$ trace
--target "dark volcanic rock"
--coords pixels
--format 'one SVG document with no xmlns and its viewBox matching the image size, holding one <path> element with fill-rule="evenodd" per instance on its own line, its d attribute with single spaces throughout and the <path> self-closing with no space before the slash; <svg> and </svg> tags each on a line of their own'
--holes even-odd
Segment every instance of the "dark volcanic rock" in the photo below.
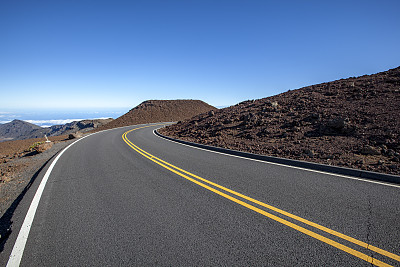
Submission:
<svg viewBox="0 0 400 267">
<path fill-rule="evenodd" d="M 75 132 L 77 133 L 72 133 L 68 135 L 68 139 L 71 140 L 69 139 L 74 139 L 81 138 L 83 136 L 81 132 Z"/>
<path fill-rule="evenodd" d="M 394 174 L 399 174 L 400 166 L 399 162 L 400 144 L 400 67 L 376 74 L 350 78 L 306 87 L 263 99 L 245 101 L 233 106 L 215 111 L 213 115 L 207 114 L 198 115 L 192 119 L 162 129 L 161 133 L 173 137 L 195 142 L 255 153 L 349 167 Z"/>
</svg>

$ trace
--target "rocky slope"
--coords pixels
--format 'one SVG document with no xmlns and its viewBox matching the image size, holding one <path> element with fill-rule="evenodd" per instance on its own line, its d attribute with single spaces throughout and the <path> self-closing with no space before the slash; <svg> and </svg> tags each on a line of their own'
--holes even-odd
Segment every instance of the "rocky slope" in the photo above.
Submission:
<svg viewBox="0 0 400 267">
<path fill-rule="evenodd" d="M 161 122 L 179 121 L 180 120 L 188 119 L 198 114 L 207 112 L 211 110 L 217 110 L 216 108 L 200 100 L 149 100 L 143 102 L 125 114 L 111 122 L 99 128 L 98 130 L 108 129 L 125 126 L 139 124 Z"/>
<path fill-rule="evenodd" d="M 0 142 L 4 141 L 17 140 L 21 140 L 35 138 L 41 138 L 45 136 L 43 135 L 52 136 L 65 135 L 79 131 L 84 132 L 92 130 L 99 127 L 112 121 L 114 119 L 97 119 L 93 120 L 86 120 L 76 121 L 62 125 L 53 125 L 53 126 L 44 128 L 21 120 L 14 120 L 11 122 L 4 124 L 0 124 Z"/>
<path fill-rule="evenodd" d="M 286 92 L 278 95 L 262 99 L 246 101 L 230 107 L 200 115 L 188 120 L 167 127 L 159 132 L 172 137 L 205 144 L 255 153 L 335 165 L 400 175 L 400 67 L 372 75 L 367 75 L 324 83 Z"/>
</svg>

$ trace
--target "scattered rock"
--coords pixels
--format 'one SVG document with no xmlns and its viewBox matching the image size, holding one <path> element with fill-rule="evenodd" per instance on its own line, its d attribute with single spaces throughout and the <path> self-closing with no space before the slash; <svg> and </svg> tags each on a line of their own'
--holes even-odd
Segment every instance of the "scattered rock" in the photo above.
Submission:
<svg viewBox="0 0 400 267">
<path fill-rule="evenodd" d="M 311 158 L 315 156 L 315 155 L 314 151 L 310 149 L 306 149 L 304 152 L 304 154 Z"/>
<path fill-rule="evenodd" d="M 226 119 L 222 122 L 225 124 L 231 124 L 233 121 L 230 119 Z"/>
<path fill-rule="evenodd" d="M 44 143 L 43 143 L 35 147 L 34 149 L 37 153 L 41 153 L 49 149 L 53 146 L 53 142 L 46 142 Z"/>
<path fill-rule="evenodd" d="M 74 139 L 81 138 L 82 137 L 82 133 L 81 132 L 77 132 L 75 133 L 69 134 L 68 139 Z"/>
<path fill-rule="evenodd" d="M 390 165 L 388 167 L 393 170 L 397 170 L 398 168 L 398 166 L 394 164 Z"/>
<path fill-rule="evenodd" d="M 340 130 L 348 126 L 349 122 L 349 118 L 345 117 L 346 118 L 338 117 L 340 118 L 336 118 L 327 122 L 327 127 L 335 129 Z"/>
<path fill-rule="evenodd" d="M 210 116 L 208 111 L 178 125 L 172 125 L 160 130 L 163 134 L 193 142 L 202 143 L 209 142 L 213 145 L 254 153 L 324 163 L 338 165 L 400 175 L 400 162 L 400 117 L 400 99 L 395 91 L 400 87 L 400 67 L 388 71 L 376 74 L 324 83 L 286 92 L 275 96 L 257 100 L 245 101 L 233 106 L 222 109 Z M 397 166 L 397 168 L 388 168 L 388 162 Z M 218 130 L 218 139 L 214 138 Z M 225 124 L 222 128 L 218 122 Z"/>
<path fill-rule="evenodd" d="M 350 119 L 347 117 L 338 117 L 321 124 L 320 127 L 320 133 L 326 135 L 349 134 L 354 132 L 355 131 L 355 127 L 350 124 Z"/>
<path fill-rule="evenodd" d="M 360 159 L 354 162 L 356 163 L 354 164 L 359 165 L 363 165 L 365 163 L 364 160 Z"/>
<path fill-rule="evenodd" d="M 366 155 L 379 155 L 381 154 L 380 150 L 374 147 L 368 145 L 364 147 L 360 150 L 361 154 Z"/>
</svg>

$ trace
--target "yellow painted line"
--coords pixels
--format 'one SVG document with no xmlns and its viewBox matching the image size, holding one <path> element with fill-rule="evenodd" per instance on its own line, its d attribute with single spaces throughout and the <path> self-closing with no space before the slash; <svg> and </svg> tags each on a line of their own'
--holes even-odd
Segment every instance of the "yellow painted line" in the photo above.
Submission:
<svg viewBox="0 0 400 267">
<path fill-rule="evenodd" d="M 369 249 L 396 260 L 400 262 L 400 256 L 386 251 L 330 229 L 307 220 L 269 205 L 229 189 L 181 169 L 156 157 L 140 148 L 131 142 L 126 135 L 135 130 L 145 128 L 151 126 L 143 126 L 145 127 L 136 128 L 126 132 L 122 136 L 123 140 L 133 149 L 140 154 L 176 174 L 213 192 L 263 215 L 290 227 L 344 251 L 377 266 L 391 266 L 387 264 L 369 256 L 316 233 L 276 216 L 246 203 L 211 187 L 185 175 L 187 174 L 209 184 L 257 204 L 304 223 L 331 234 L 361 246 L 367 249 Z"/>
<path fill-rule="evenodd" d="M 125 142 L 128 142 L 137 149 L 155 159 L 177 170 L 216 187 L 247 200 L 264 207 L 279 213 L 296 220 L 338 237 L 370 250 L 391 258 L 395 260 L 400 261 L 400 256 L 397 255 L 356 239 L 341 233 L 305 219 L 280 209 L 239 193 L 215 183 L 198 176 L 182 169 L 154 156 L 135 145 L 130 140 L 126 138 Z M 130 131 L 126 132 L 129 133 Z"/>
<path fill-rule="evenodd" d="M 128 142 L 137 149 L 155 159 L 167 165 L 191 176 L 202 181 L 235 195 L 262 206 L 279 213 L 296 220 L 326 232 L 353 243 L 358 245 L 364 248 L 371 250 L 380 254 L 391 258 L 395 260 L 400 261 L 400 256 L 390 252 L 384 250 L 356 239 L 341 233 L 323 226 L 300 217 L 295 215 L 272 206 L 259 201 L 244 195 L 222 186 L 186 171 L 182 169 L 160 159 L 154 156 L 140 148 L 134 144 L 128 139 L 126 137 L 126 142 Z M 126 133 L 126 134 L 132 131 L 132 130 Z"/>
</svg>

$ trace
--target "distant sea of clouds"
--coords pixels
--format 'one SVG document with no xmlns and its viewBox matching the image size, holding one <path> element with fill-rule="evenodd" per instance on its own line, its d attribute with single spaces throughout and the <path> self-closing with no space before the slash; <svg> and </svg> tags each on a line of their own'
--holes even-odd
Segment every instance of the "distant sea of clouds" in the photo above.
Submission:
<svg viewBox="0 0 400 267">
<path fill-rule="evenodd" d="M 65 124 L 73 121 L 77 121 L 87 119 L 94 119 L 117 118 L 122 115 L 129 111 L 129 108 L 122 108 L 120 109 L 109 109 L 72 111 L 64 110 L 60 110 L 56 111 L 52 110 L 18 110 L 20 111 L 12 110 L 0 110 L 0 124 L 7 123 L 15 119 L 21 120 L 43 127 L 49 127 L 53 125 Z"/>
</svg>

